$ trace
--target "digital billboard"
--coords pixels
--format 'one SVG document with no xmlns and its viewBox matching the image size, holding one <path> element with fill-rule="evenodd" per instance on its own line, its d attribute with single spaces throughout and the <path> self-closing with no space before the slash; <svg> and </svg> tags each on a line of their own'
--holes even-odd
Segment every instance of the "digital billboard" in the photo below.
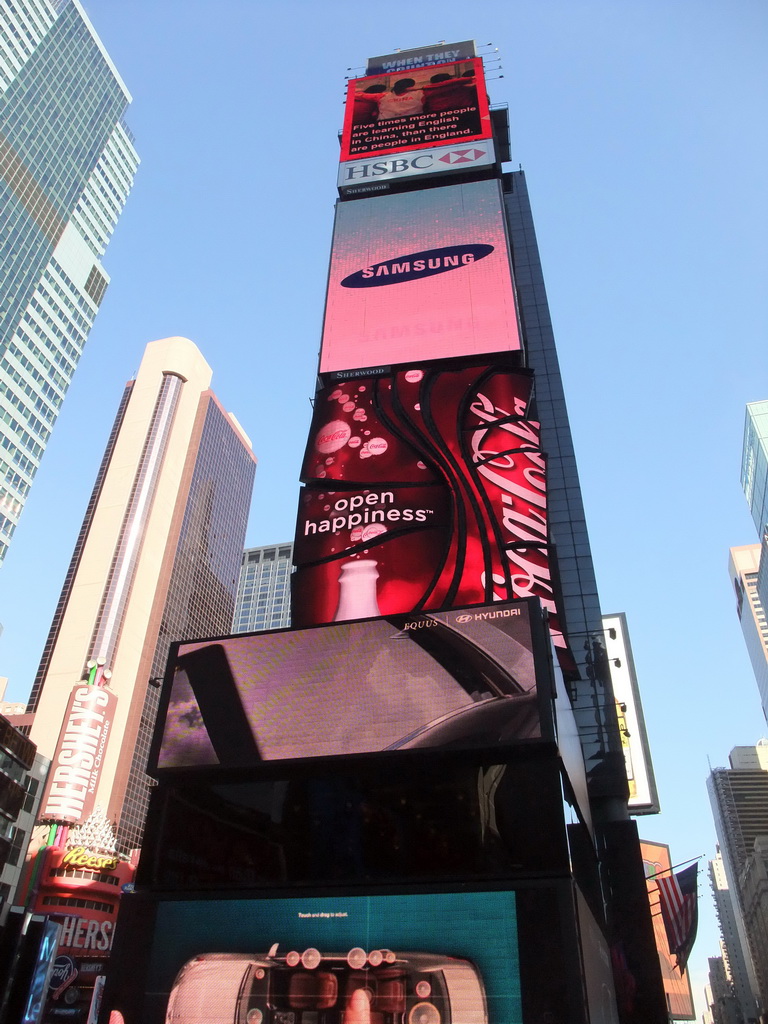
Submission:
<svg viewBox="0 0 768 1024">
<path fill-rule="evenodd" d="M 320 373 L 390 365 L 411 361 L 519 350 L 521 345 L 499 183 L 496 179 L 359 199 L 337 205 L 320 361 Z"/>
<path fill-rule="evenodd" d="M 549 613 L 553 640 L 560 649 L 565 645 L 558 622 L 548 546 L 546 461 L 540 447 L 539 424 L 528 417 L 532 379 L 527 371 L 512 370 L 498 359 L 492 363 L 411 364 L 376 377 L 359 377 L 323 387 L 317 394 L 301 478 L 307 482 L 301 495 L 294 548 L 292 622 L 299 627 L 364 616 L 401 614 L 537 596 Z"/>
<path fill-rule="evenodd" d="M 428 177 L 451 175 L 493 167 L 497 161 L 492 139 L 469 143 L 457 143 L 447 146 L 406 152 L 385 158 L 365 157 L 340 163 L 337 184 L 342 196 L 377 191 L 388 191 L 392 184 L 407 179 L 409 183 Z"/>
<path fill-rule="evenodd" d="M 353 759 L 271 763 L 266 770 L 221 771 L 217 769 L 158 772 L 136 886 L 174 893 L 229 892 L 258 887 L 343 885 L 353 891 L 370 892 L 372 884 L 438 884 L 499 879 L 521 874 L 568 873 L 569 847 L 565 840 L 562 779 L 556 758 L 521 758 L 519 744 L 516 749 L 431 751 L 404 756 L 370 755 Z"/>
<path fill-rule="evenodd" d="M 474 58 L 426 67 L 395 71 L 349 80 L 342 138 L 342 161 L 364 156 L 378 156 L 459 141 L 463 143 L 492 137 L 492 129 L 481 59 Z"/>
<path fill-rule="evenodd" d="M 629 812 L 636 815 L 659 813 L 660 805 L 643 712 L 625 614 L 602 615 L 604 638 L 615 700 L 629 788 Z"/>
<path fill-rule="evenodd" d="M 170 653 L 173 670 L 157 764 L 158 769 L 210 765 L 245 767 L 266 761 L 421 748 L 479 748 L 542 737 L 532 626 L 533 611 L 527 602 L 517 602 L 474 609 L 336 624 L 320 629 L 283 631 L 234 636 L 215 641 L 177 644 Z"/>
<path fill-rule="evenodd" d="M 522 1024 L 523 1019 L 515 894 L 508 891 L 370 896 L 349 896 L 161 902 L 157 909 L 143 1001 L 128 992 L 123 1000 L 107 997 L 122 1024 L 220 1024 L 318 1024 Z"/>
<path fill-rule="evenodd" d="M 442 43 L 427 47 L 411 48 L 369 58 L 366 67 L 367 75 L 408 70 L 420 67 L 468 58 L 476 57 L 475 41 L 467 40 L 448 44 Z"/>
</svg>

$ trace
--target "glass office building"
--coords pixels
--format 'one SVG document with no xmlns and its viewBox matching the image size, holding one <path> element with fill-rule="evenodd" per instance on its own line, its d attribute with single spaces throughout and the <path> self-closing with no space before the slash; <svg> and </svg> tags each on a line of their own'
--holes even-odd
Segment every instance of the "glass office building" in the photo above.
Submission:
<svg viewBox="0 0 768 1024">
<path fill-rule="evenodd" d="M 761 547 L 760 561 L 757 578 L 757 593 L 759 601 L 763 608 L 768 608 L 768 400 L 747 403 L 746 411 L 741 471 L 741 482 L 757 532 Z"/>
<path fill-rule="evenodd" d="M 290 626 L 290 576 L 292 568 L 293 543 L 245 549 L 243 555 L 238 588 L 236 608 L 232 628 L 236 634 L 266 629 L 276 629 Z"/>
<path fill-rule="evenodd" d="M 742 458 L 741 481 L 759 537 L 762 538 L 768 519 L 768 401 L 759 401 L 747 404 Z"/>
<path fill-rule="evenodd" d="M 131 188 L 138 162 L 131 133 L 122 120 L 130 95 L 78 1 L 18 0 L 0 5 L 0 207 L 4 211 L 0 227 L 0 564 L 4 556 L 110 278 L 100 262 Z"/>
</svg>

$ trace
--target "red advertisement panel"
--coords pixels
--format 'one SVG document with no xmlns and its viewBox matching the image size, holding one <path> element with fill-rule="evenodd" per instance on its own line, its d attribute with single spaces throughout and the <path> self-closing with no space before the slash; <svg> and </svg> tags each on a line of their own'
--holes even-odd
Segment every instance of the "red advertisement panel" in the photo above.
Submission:
<svg viewBox="0 0 768 1024">
<path fill-rule="evenodd" d="M 96 790 L 116 704 L 117 698 L 112 692 L 102 687 L 79 684 L 73 689 L 49 773 L 47 787 L 41 804 L 40 819 L 66 823 L 82 822 L 94 808 Z"/>
<path fill-rule="evenodd" d="M 300 500 L 294 555 L 292 622 L 298 627 L 370 615 L 388 615 L 537 596 L 548 611 L 556 645 L 565 646 L 558 624 L 549 564 L 545 459 L 540 447 L 539 424 L 527 417 L 532 379 L 529 373 L 483 362 L 464 366 L 412 366 L 375 378 L 359 378 L 323 388 L 317 395 L 302 477 L 307 482 Z"/>
<path fill-rule="evenodd" d="M 39 855 L 42 860 L 39 889 L 33 909 L 38 913 L 61 915 L 63 928 L 59 943 L 59 954 L 107 956 L 111 947 L 122 888 L 133 880 L 135 869 L 133 864 L 121 860 L 115 855 L 101 853 L 80 847 L 71 848 L 47 847 Z"/>
<path fill-rule="evenodd" d="M 382 155 L 461 141 L 491 138 L 491 123 L 481 58 L 472 58 L 421 68 L 402 69 L 349 81 L 342 138 L 342 161 L 365 155 Z"/>
<path fill-rule="evenodd" d="M 321 373 L 391 365 L 412 360 L 425 360 L 517 350 L 521 347 L 499 181 L 489 180 L 340 203 L 337 207 L 320 362 Z"/>
</svg>

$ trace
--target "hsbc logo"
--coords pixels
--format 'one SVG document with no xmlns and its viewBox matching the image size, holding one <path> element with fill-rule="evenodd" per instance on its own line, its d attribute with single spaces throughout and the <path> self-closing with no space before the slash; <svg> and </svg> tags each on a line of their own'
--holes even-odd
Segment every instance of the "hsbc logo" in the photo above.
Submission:
<svg viewBox="0 0 768 1024">
<path fill-rule="evenodd" d="M 423 176 L 448 173 L 463 169 L 470 170 L 495 164 L 495 153 L 492 141 L 482 141 L 467 145 L 453 145 L 402 153 L 385 158 L 345 161 L 339 165 L 338 187 L 343 191 L 353 191 L 375 181 L 379 182 L 411 176 Z"/>
<path fill-rule="evenodd" d="M 486 155 L 484 151 L 476 148 L 456 150 L 439 157 L 440 162 L 452 165 L 467 163 L 475 163 L 482 157 Z"/>
</svg>

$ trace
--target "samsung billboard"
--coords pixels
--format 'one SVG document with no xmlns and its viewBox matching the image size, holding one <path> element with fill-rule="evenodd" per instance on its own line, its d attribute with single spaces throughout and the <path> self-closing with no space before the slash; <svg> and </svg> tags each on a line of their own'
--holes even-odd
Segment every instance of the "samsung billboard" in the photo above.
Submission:
<svg viewBox="0 0 768 1024">
<path fill-rule="evenodd" d="M 520 350 L 521 343 L 499 182 L 495 179 L 361 199 L 337 205 L 319 370 L 322 374 L 405 362 Z"/>
</svg>

